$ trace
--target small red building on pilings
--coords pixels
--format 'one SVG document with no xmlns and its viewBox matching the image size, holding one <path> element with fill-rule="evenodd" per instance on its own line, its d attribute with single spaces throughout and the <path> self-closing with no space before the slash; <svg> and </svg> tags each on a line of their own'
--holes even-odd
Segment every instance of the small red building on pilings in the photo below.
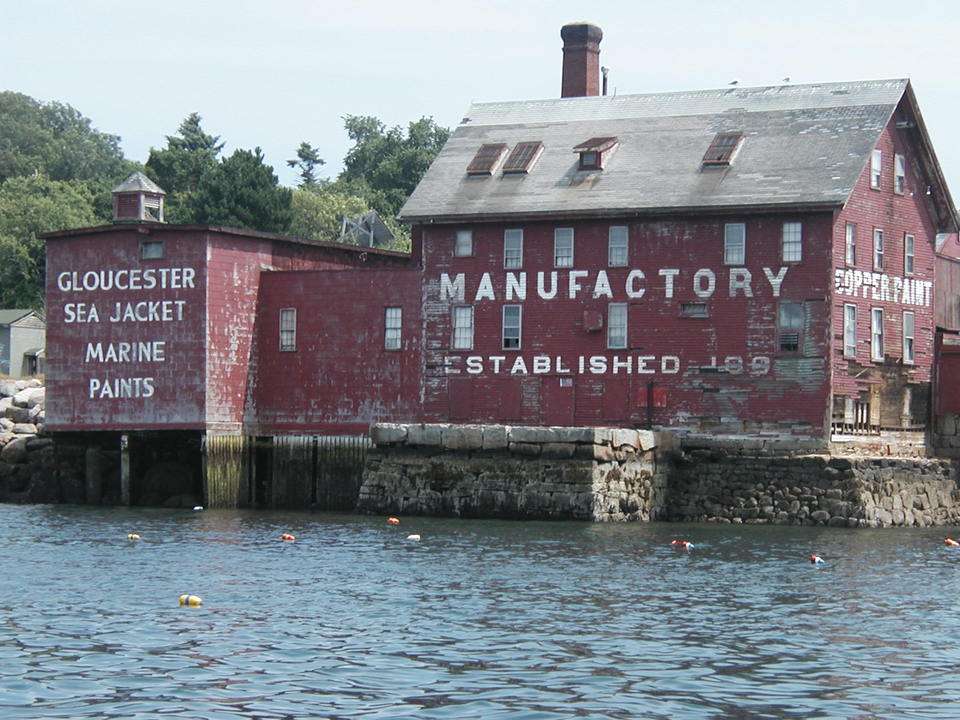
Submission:
<svg viewBox="0 0 960 720">
<path fill-rule="evenodd" d="M 413 226 L 412 256 L 219 228 L 169 226 L 141 220 L 110 227 L 48 234 L 48 426 L 52 431 L 106 429 L 126 432 L 177 428 L 265 436 L 362 432 L 373 422 L 483 422 L 542 425 L 662 426 L 684 433 L 797 439 L 824 450 L 833 441 L 898 432 L 922 445 L 929 422 L 937 327 L 957 330 L 956 290 L 934 272 L 947 261 L 941 241 L 958 231 L 958 217 L 907 79 L 613 96 L 599 94 L 599 28 L 582 25 L 564 27 L 563 98 L 550 100 L 474 104 L 400 213 Z"/>
</svg>

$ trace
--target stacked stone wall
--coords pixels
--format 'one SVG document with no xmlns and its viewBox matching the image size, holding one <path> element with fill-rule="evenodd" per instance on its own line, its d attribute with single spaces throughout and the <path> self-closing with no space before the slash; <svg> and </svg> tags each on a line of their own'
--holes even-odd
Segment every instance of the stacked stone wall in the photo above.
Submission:
<svg viewBox="0 0 960 720">
<path fill-rule="evenodd" d="M 372 437 L 375 447 L 369 454 L 357 506 L 359 512 L 533 519 L 618 520 L 650 520 L 662 517 L 668 467 L 661 459 L 672 438 L 648 431 L 595 428 L 514 427 L 498 425 L 379 425 L 373 426 Z"/>
<path fill-rule="evenodd" d="M 960 494 L 957 483 L 957 469 L 953 461 L 916 458 L 843 458 L 824 456 L 810 456 L 799 458 L 757 458 L 724 456 L 708 451 L 695 451 L 683 456 L 671 478 L 667 501 L 667 518 L 675 521 L 737 523 L 759 523 L 853 527 L 914 526 L 950 525 L 960 523 Z"/>
<path fill-rule="evenodd" d="M 39 379 L 0 380 L 0 502 L 56 502 L 60 500 L 56 492 L 57 484 L 57 461 L 54 455 L 53 441 L 44 434 L 44 417 L 45 391 Z"/>
</svg>

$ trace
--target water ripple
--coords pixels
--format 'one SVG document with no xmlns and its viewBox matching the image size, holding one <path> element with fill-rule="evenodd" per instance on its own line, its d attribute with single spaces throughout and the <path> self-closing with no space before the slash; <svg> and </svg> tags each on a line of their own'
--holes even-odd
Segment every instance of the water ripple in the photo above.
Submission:
<svg viewBox="0 0 960 720">
<path fill-rule="evenodd" d="M 7 718 L 509 718 L 766 718 L 957 718 L 960 623 L 953 605 L 960 586 L 960 552 L 942 546 L 942 533 L 934 529 L 858 530 L 742 526 L 537 523 L 406 518 L 398 529 L 377 518 L 330 515 L 0 505 L 0 553 L 7 569 L 0 605 L 0 716 Z M 202 608 L 180 608 L 176 598 L 184 592 L 204 597 Z M 681 552 L 669 543 L 674 536 L 692 540 L 694 549 Z M 813 551 L 828 559 L 822 567 L 805 561 Z M 295 543 L 280 542 L 283 531 L 297 535 Z M 422 535 L 420 543 L 405 540 L 410 531 Z"/>
</svg>

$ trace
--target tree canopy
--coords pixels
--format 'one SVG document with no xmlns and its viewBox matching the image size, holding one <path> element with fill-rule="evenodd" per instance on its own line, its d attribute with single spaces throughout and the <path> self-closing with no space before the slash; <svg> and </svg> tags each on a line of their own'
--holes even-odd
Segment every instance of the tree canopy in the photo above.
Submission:
<svg viewBox="0 0 960 720">
<path fill-rule="evenodd" d="M 395 217 L 450 133 L 426 116 L 404 127 L 388 127 L 376 117 L 345 115 L 344 128 L 353 144 L 344 159 L 342 172 L 333 180 L 317 177 L 324 162 L 315 146 L 303 141 L 287 165 L 298 170 L 300 178 L 297 190 L 282 187 L 259 147 L 252 150 L 237 149 L 228 157 L 220 157 L 226 142 L 203 129 L 201 116 L 194 112 L 186 116 L 162 149 L 151 149 L 144 170 L 166 193 L 165 218 L 172 223 L 220 225 L 286 234 L 332 242 L 339 241 L 343 217 L 359 217 L 375 209 L 397 238 L 399 249 L 409 249 L 409 232 Z M 39 101 L 18 92 L 0 92 L 0 306 L 43 308 L 44 245 L 34 234 L 105 223 L 111 220 L 111 189 L 141 165 L 124 158 L 118 136 L 98 131 L 79 111 L 64 103 Z"/>
<path fill-rule="evenodd" d="M 0 91 L 0 183 L 8 178 L 38 174 L 59 181 L 82 180 L 102 184 L 116 183 L 137 166 L 124 158 L 119 145 L 120 138 L 94 129 L 89 120 L 71 106 L 57 102 L 42 103 L 18 92 Z"/>
</svg>

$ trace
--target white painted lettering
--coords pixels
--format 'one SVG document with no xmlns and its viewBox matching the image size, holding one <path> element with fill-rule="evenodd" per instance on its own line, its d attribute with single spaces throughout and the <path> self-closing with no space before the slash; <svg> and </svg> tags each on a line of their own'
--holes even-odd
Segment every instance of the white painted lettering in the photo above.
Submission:
<svg viewBox="0 0 960 720">
<path fill-rule="evenodd" d="M 589 272 L 584 270 L 573 270 L 568 273 L 568 280 L 569 284 L 568 293 L 568 299 L 574 299 L 577 297 L 577 293 L 582 289 L 579 283 L 579 279 L 589 276 Z"/>
<path fill-rule="evenodd" d="M 465 273 L 458 273 L 452 281 L 447 273 L 442 273 L 440 277 L 440 300 L 450 300 L 461 303 L 465 301 Z"/>
<path fill-rule="evenodd" d="M 506 277 L 506 301 L 519 300 L 526 300 L 526 281 L 527 277 L 525 272 L 520 272 L 518 275 L 511 272 Z"/>
<path fill-rule="evenodd" d="M 597 275 L 592 297 L 595 299 L 602 297 L 613 298 L 613 294 L 606 271 L 600 270 Z"/>
<path fill-rule="evenodd" d="M 636 283 L 645 279 L 644 271 L 637 269 L 633 269 L 628 275 L 626 279 L 625 290 L 627 297 L 633 299 L 638 299 L 643 297 L 645 290 L 644 286 L 636 287 Z M 672 277 L 671 279 L 671 288 L 672 286 Z"/>
<path fill-rule="evenodd" d="M 705 268 L 701 268 L 694 274 L 693 285 L 694 292 L 698 297 L 707 298 L 711 297 L 715 290 L 716 284 L 716 277 L 712 270 Z M 706 287 L 703 286 L 703 279 L 707 280 Z"/>
<path fill-rule="evenodd" d="M 680 270 L 675 268 L 667 268 L 665 269 L 661 269 L 657 272 L 660 276 L 665 278 L 665 286 L 664 290 L 665 294 L 665 298 L 673 298 L 674 292 L 674 279 L 680 272 Z"/>
</svg>

